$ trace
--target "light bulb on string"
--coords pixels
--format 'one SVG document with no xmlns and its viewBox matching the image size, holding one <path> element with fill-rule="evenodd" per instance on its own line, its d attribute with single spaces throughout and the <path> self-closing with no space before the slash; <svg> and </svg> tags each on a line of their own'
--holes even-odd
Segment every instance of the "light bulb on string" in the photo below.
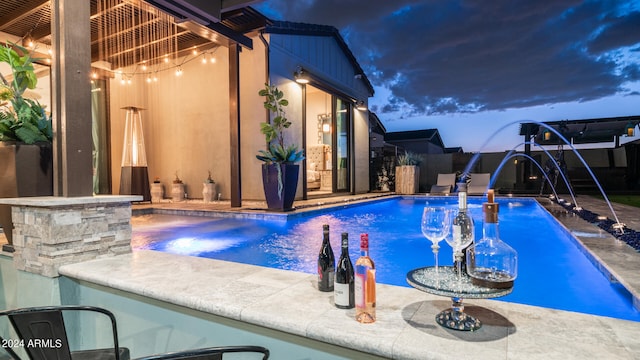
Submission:
<svg viewBox="0 0 640 360">
<path fill-rule="evenodd" d="M 211 63 L 214 64 L 216 63 L 216 57 L 214 56 L 212 56 L 210 60 Z"/>
<path fill-rule="evenodd" d="M 176 76 L 180 76 L 182 75 L 182 71 L 181 67 L 178 67 L 176 70 L 175 74 Z"/>
<path fill-rule="evenodd" d="M 203 54 L 202 62 L 203 64 L 207 64 L 207 59 L 206 54 Z"/>
</svg>

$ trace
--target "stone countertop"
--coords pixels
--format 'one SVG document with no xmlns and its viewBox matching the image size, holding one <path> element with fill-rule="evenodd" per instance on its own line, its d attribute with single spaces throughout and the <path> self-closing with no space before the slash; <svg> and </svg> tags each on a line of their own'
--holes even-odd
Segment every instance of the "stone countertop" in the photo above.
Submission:
<svg viewBox="0 0 640 360">
<path fill-rule="evenodd" d="M 73 197 L 52 196 L 32 197 L 8 198 L 4 198 L 0 199 L 0 204 L 19 206 L 42 207 L 59 207 L 90 204 L 105 204 L 142 201 L 142 196 L 134 195 L 97 195 L 93 196 Z"/>
<path fill-rule="evenodd" d="M 141 250 L 129 254 L 62 266 L 59 270 L 61 275 L 90 282 L 213 314 L 389 358 L 400 359 L 450 359 L 457 353 L 463 358 L 472 354 L 473 359 L 580 359 L 591 358 L 614 359 L 637 359 L 640 353 L 640 323 L 491 300 L 465 300 L 466 311 L 482 320 L 484 326 L 476 332 L 461 332 L 445 329 L 435 323 L 434 315 L 450 306 L 450 299 L 421 292 L 415 289 L 381 284 L 377 284 L 377 321 L 373 324 L 360 324 L 354 320 L 355 310 L 339 310 L 333 304 L 333 294 L 319 292 L 316 287 L 316 276 L 307 274 L 223 261 Z M 167 273 L 166 268 L 175 269 Z"/>
</svg>

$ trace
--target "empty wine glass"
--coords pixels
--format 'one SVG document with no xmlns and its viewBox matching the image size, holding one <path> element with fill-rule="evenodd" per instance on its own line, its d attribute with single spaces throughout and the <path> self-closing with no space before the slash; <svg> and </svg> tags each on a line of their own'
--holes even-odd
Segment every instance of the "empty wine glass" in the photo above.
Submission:
<svg viewBox="0 0 640 360">
<path fill-rule="evenodd" d="M 431 247 L 434 255 L 435 263 L 435 269 L 437 275 L 438 273 L 438 260 L 439 242 L 443 240 L 449 233 L 451 224 L 450 215 L 450 210 L 443 207 L 430 207 L 428 206 L 424 208 L 421 223 L 421 229 L 424 236 L 433 243 Z"/>
<path fill-rule="evenodd" d="M 461 267 L 463 255 L 463 250 L 473 242 L 474 238 L 474 224 L 472 219 L 469 215 L 465 208 L 456 211 L 452 211 L 450 219 L 451 223 L 451 233 L 447 235 L 446 242 L 453 248 L 454 262 L 457 267 L 458 279 L 460 282 L 462 272 Z"/>
</svg>

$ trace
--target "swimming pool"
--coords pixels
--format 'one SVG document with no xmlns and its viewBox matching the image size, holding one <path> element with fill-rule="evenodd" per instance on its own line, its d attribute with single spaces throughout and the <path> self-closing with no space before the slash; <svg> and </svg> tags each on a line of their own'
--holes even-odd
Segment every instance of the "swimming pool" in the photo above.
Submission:
<svg viewBox="0 0 640 360">
<path fill-rule="evenodd" d="M 457 199 L 452 197 L 432 198 L 415 198 L 408 197 L 376 201 L 365 204 L 340 207 L 306 216 L 297 216 L 284 221 L 245 219 L 179 217 L 159 215 L 134 216 L 132 243 L 133 249 L 148 249 L 311 273 L 315 273 L 317 256 L 322 239 L 322 224 L 329 223 L 334 253 L 339 254 L 339 241 L 341 232 L 349 232 L 350 241 L 350 254 L 353 262 L 359 255 L 359 233 L 368 232 L 370 241 L 370 254 L 376 263 L 377 280 L 382 283 L 408 287 L 405 278 L 407 272 L 418 267 L 433 265 L 430 243 L 420 232 L 420 218 L 425 204 L 457 207 Z M 574 239 L 533 199 L 498 199 L 500 206 L 500 231 L 502 239 L 518 251 L 519 261 L 519 273 L 513 293 L 498 300 L 640 321 L 640 313 L 633 307 L 630 295 L 618 284 L 610 283 L 580 251 Z M 469 209 L 476 225 L 476 238 L 481 236 L 482 213 L 480 199 L 469 199 Z M 443 240 L 440 244 L 440 265 L 452 264 L 452 250 Z"/>
</svg>

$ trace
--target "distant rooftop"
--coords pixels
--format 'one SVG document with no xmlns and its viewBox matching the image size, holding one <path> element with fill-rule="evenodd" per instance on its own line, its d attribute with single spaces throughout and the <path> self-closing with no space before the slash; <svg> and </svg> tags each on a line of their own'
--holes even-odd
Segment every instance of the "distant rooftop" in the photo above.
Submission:
<svg viewBox="0 0 640 360">
<path fill-rule="evenodd" d="M 575 120 L 566 120 L 546 122 L 541 123 L 552 128 L 561 134 L 573 144 L 587 144 L 611 142 L 616 142 L 617 145 L 621 136 L 626 136 L 629 128 L 638 131 L 637 127 L 640 122 L 640 116 L 627 116 L 621 117 L 598 118 Z M 560 145 L 565 143 L 559 136 L 544 126 L 538 123 L 522 123 L 520 129 L 520 135 L 525 136 L 535 136 L 535 143 L 543 145 Z"/>
</svg>

